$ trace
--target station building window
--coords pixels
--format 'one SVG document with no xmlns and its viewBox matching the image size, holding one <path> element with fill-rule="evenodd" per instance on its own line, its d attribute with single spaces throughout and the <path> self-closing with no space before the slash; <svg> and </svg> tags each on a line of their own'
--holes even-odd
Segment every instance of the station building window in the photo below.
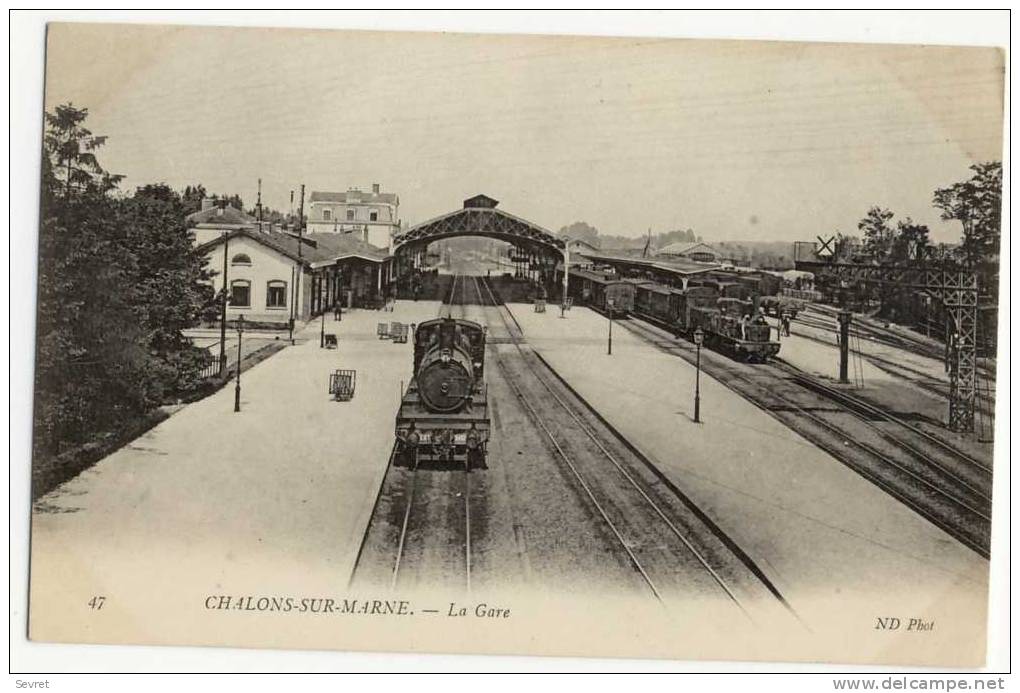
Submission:
<svg viewBox="0 0 1020 693">
<path fill-rule="evenodd" d="M 266 308 L 286 308 L 287 283 L 283 281 L 275 280 L 267 282 L 266 303 Z"/>
<path fill-rule="evenodd" d="M 332 210 L 330 209 L 323 209 L 322 216 L 323 214 L 323 219 L 324 221 L 328 221 L 332 220 Z"/>
<path fill-rule="evenodd" d="M 370 212 L 370 220 L 373 221 L 378 221 L 378 212 L 377 210 L 373 210 L 371 211 Z"/>
<path fill-rule="evenodd" d="M 244 253 L 239 253 L 232 256 L 231 264 L 235 266 L 251 266 L 252 262 L 250 256 Z"/>
<path fill-rule="evenodd" d="M 246 308 L 251 306 L 251 283 L 247 280 L 234 280 L 231 282 L 230 303 L 231 307 L 242 307 Z"/>
<path fill-rule="evenodd" d="M 353 209 L 348 209 L 346 212 L 346 217 L 348 221 L 352 221 L 355 220 L 355 210 Z"/>
</svg>

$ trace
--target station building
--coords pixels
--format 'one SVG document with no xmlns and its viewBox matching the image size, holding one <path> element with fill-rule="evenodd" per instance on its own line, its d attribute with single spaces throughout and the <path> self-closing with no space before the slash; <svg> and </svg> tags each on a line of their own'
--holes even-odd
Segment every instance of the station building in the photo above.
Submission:
<svg viewBox="0 0 1020 693">
<path fill-rule="evenodd" d="M 361 240 L 378 248 L 390 249 L 392 237 L 400 231 L 399 206 L 399 197 L 394 193 L 381 192 L 379 183 L 373 183 L 369 193 L 353 187 L 345 192 L 312 191 L 310 198 L 309 211 L 306 220 L 306 228 L 309 234 L 328 234 L 357 233 Z"/>
<path fill-rule="evenodd" d="M 702 242 L 679 242 L 667 245 L 656 251 L 655 255 L 671 258 L 680 258 L 696 262 L 717 263 L 722 259 L 720 254 L 714 247 Z"/>
<path fill-rule="evenodd" d="M 188 224 L 194 234 L 196 245 L 207 259 L 207 268 L 213 272 L 211 287 L 217 293 L 226 286 L 228 294 L 227 320 L 232 321 L 244 315 L 246 320 L 264 323 L 287 324 L 290 319 L 305 320 L 331 309 L 337 302 L 346 307 L 376 307 L 389 295 L 392 282 L 392 257 L 388 251 L 373 246 L 354 233 L 317 233 L 299 234 L 258 223 L 238 210 L 227 207 L 203 210 L 188 217 Z"/>
</svg>

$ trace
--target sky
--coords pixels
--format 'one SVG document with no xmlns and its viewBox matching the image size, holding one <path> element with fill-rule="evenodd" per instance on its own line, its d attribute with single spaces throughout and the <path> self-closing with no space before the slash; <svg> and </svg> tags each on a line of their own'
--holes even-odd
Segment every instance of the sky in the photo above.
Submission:
<svg viewBox="0 0 1020 693">
<path fill-rule="evenodd" d="M 999 49 L 666 39 L 362 32 L 125 25 L 52 24 L 47 43 L 46 108 L 69 102 L 89 108 L 88 128 L 109 138 L 99 157 L 106 169 L 126 176 L 122 189 L 159 181 L 178 189 L 197 182 L 216 193 L 238 193 L 251 207 L 261 177 L 264 205 L 287 211 L 290 191 L 369 189 L 373 182 L 400 196 L 400 216 L 408 226 L 457 209 L 465 199 L 481 192 L 500 200 L 500 208 L 552 230 L 581 220 L 605 233 L 632 236 L 690 228 L 707 240 L 793 241 L 856 231 L 857 221 L 875 204 L 930 226 L 935 242 L 958 241 L 959 225 L 941 221 L 931 202 L 933 190 L 968 178 L 971 163 L 1002 158 L 1003 57 Z"/>
</svg>

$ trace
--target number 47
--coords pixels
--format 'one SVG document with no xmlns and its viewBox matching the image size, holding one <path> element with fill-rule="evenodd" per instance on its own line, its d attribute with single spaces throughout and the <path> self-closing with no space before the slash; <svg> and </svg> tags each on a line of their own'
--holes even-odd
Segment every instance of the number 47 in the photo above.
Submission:
<svg viewBox="0 0 1020 693">
<path fill-rule="evenodd" d="M 106 600 L 105 596 L 94 596 L 89 600 L 88 604 L 92 609 L 97 610 L 101 609 Z"/>
</svg>

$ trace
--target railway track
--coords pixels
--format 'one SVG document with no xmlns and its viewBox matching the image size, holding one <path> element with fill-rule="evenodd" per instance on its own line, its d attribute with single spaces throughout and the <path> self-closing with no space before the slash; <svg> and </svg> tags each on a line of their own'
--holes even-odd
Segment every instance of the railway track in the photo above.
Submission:
<svg viewBox="0 0 1020 693">
<path fill-rule="evenodd" d="M 396 493 L 404 498 L 403 512 L 389 583 L 391 589 L 396 590 L 400 585 L 409 563 L 414 563 L 414 558 L 408 559 L 412 555 L 446 553 L 449 546 L 428 546 L 428 540 L 443 523 L 430 521 L 430 508 L 423 507 L 422 495 L 426 495 L 426 505 L 432 505 L 437 497 L 461 499 L 459 503 L 453 501 L 452 506 L 459 506 L 459 512 L 450 506 L 432 514 L 447 515 L 447 525 L 452 526 L 459 524 L 462 533 L 452 550 L 460 554 L 460 559 L 443 561 L 448 564 L 459 563 L 462 570 L 462 582 L 465 592 L 470 593 L 472 584 L 471 507 L 472 503 L 470 473 L 465 463 L 463 471 L 443 475 L 443 479 L 438 479 L 435 473 L 425 473 L 415 455 L 405 477 L 402 492 Z M 448 578 L 443 581 L 447 587 L 452 583 Z M 458 514 L 456 519 L 450 520 L 449 514 Z"/>
<path fill-rule="evenodd" d="M 942 399 L 949 399 L 950 384 L 923 371 L 872 353 L 857 351 L 856 353 L 880 370 L 908 381 L 917 387 Z M 979 388 L 975 394 L 980 415 L 990 420 L 994 418 L 994 395 L 986 391 Z M 792 335 L 817 343 L 832 347 L 838 346 L 835 342 L 800 330 L 794 330 Z M 994 375 L 988 381 L 985 375 L 980 375 L 980 380 L 985 383 L 994 382 Z M 863 333 L 851 331 L 851 339 L 859 339 Z M 831 325 L 821 327 L 832 329 Z M 869 339 L 865 334 L 865 340 Z"/>
<path fill-rule="evenodd" d="M 495 353 L 494 361 L 513 392 L 551 448 L 616 545 L 620 548 L 649 594 L 662 603 L 675 596 L 690 596 L 693 577 L 698 589 L 722 594 L 750 618 L 747 601 L 764 595 L 785 605 L 782 596 L 746 555 L 730 541 L 719 538 L 722 532 L 676 488 L 672 503 L 649 485 L 634 464 L 636 451 L 599 431 L 601 420 L 584 411 L 585 403 L 561 381 L 543 375 L 550 367 L 522 343 L 519 326 L 511 318 L 486 281 L 472 278 L 480 301 L 497 311 L 501 325 L 519 358 L 507 359 Z M 748 566 L 753 577 L 754 590 L 747 588 Z M 637 467 L 653 467 L 645 458 Z"/>
<path fill-rule="evenodd" d="M 377 546 L 396 546 L 388 569 L 387 582 L 392 591 L 415 579 L 407 574 L 421 571 L 423 562 L 440 568 L 432 572 L 443 575 L 441 584 L 448 586 L 459 578 L 466 592 L 472 589 L 472 487 L 470 466 L 465 462 L 462 469 L 435 470 L 422 468 L 416 454 L 405 469 L 397 469 L 394 463 L 399 450 L 394 446 L 372 514 L 373 519 L 385 514 L 389 516 L 391 524 L 400 528 L 393 538 L 377 538 L 371 542 Z M 362 572 L 380 572 L 379 566 L 364 567 L 363 559 L 373 528 L 371 524 L 363 539 L 349 582 L 355 584 Z M 456 274 L 439 312 L 440 316 L 454 317 L 458 284 Z M 382 513 L 379 506 L 384 503 L 388 505 L 388 513 Z M 451 533 L 455 535 L 454 541 L 447 541 Z M 430 584 L 437 575 L 428 575 Z M 462 293 L 465 289 L 462 281 L 459 286 Z M 374 584 L 381 582 L 376 574 Z"/>
<path fill-rule="evenodd" d="M 944 348 L 940 349 L 922 341 L 912 339 L 905 336 L 884 331 L 879 327 L 858 321 L 851 325 L 851 338 L 897 348 L 919 356 L 941 362 L 945 359 Z M 824 331 L 827 334 L 833 335 L 833 341 L 823 339 L 817 335 L 812 335 L 797 331 L 795 335 L 831 346 L 836 346 L 835 337 L 839 329 L 834 313 L 831 321 L 827 321 L 828 312 L 821 315 L 812 315 L 808 313 L 801 313 L 793 324 Z M 878 355 L 866 353 L 861 353 L 863 357 L 882 363 L 897 366 L 914 374 L 932 381 L 939 382 L 924 372 L 898 364 Z M 977 364 L 977 371 L 980 379 L 990 383 L 995 381 L 995 367 Z"/>
<path fill-rule="evenodd" d="M 745 365 L 734 362 L 721 355 L 706 351 L 702 356 L 702 368 L 725 385 L 817 444 L 852 469 L 985 558 L 989 555 L 991 507 L 991 472 L 986 465 L 893 415 L 837 389 L 829 387 L 786 364 Z M 627 329 L 663 350 L 693 362 L 694 348 L 683 344 L 649 324 L 632 319 L 619 321 Z M 891 424 L 901 435 L 880 426 L 875 419 Z"/>
</svg>

